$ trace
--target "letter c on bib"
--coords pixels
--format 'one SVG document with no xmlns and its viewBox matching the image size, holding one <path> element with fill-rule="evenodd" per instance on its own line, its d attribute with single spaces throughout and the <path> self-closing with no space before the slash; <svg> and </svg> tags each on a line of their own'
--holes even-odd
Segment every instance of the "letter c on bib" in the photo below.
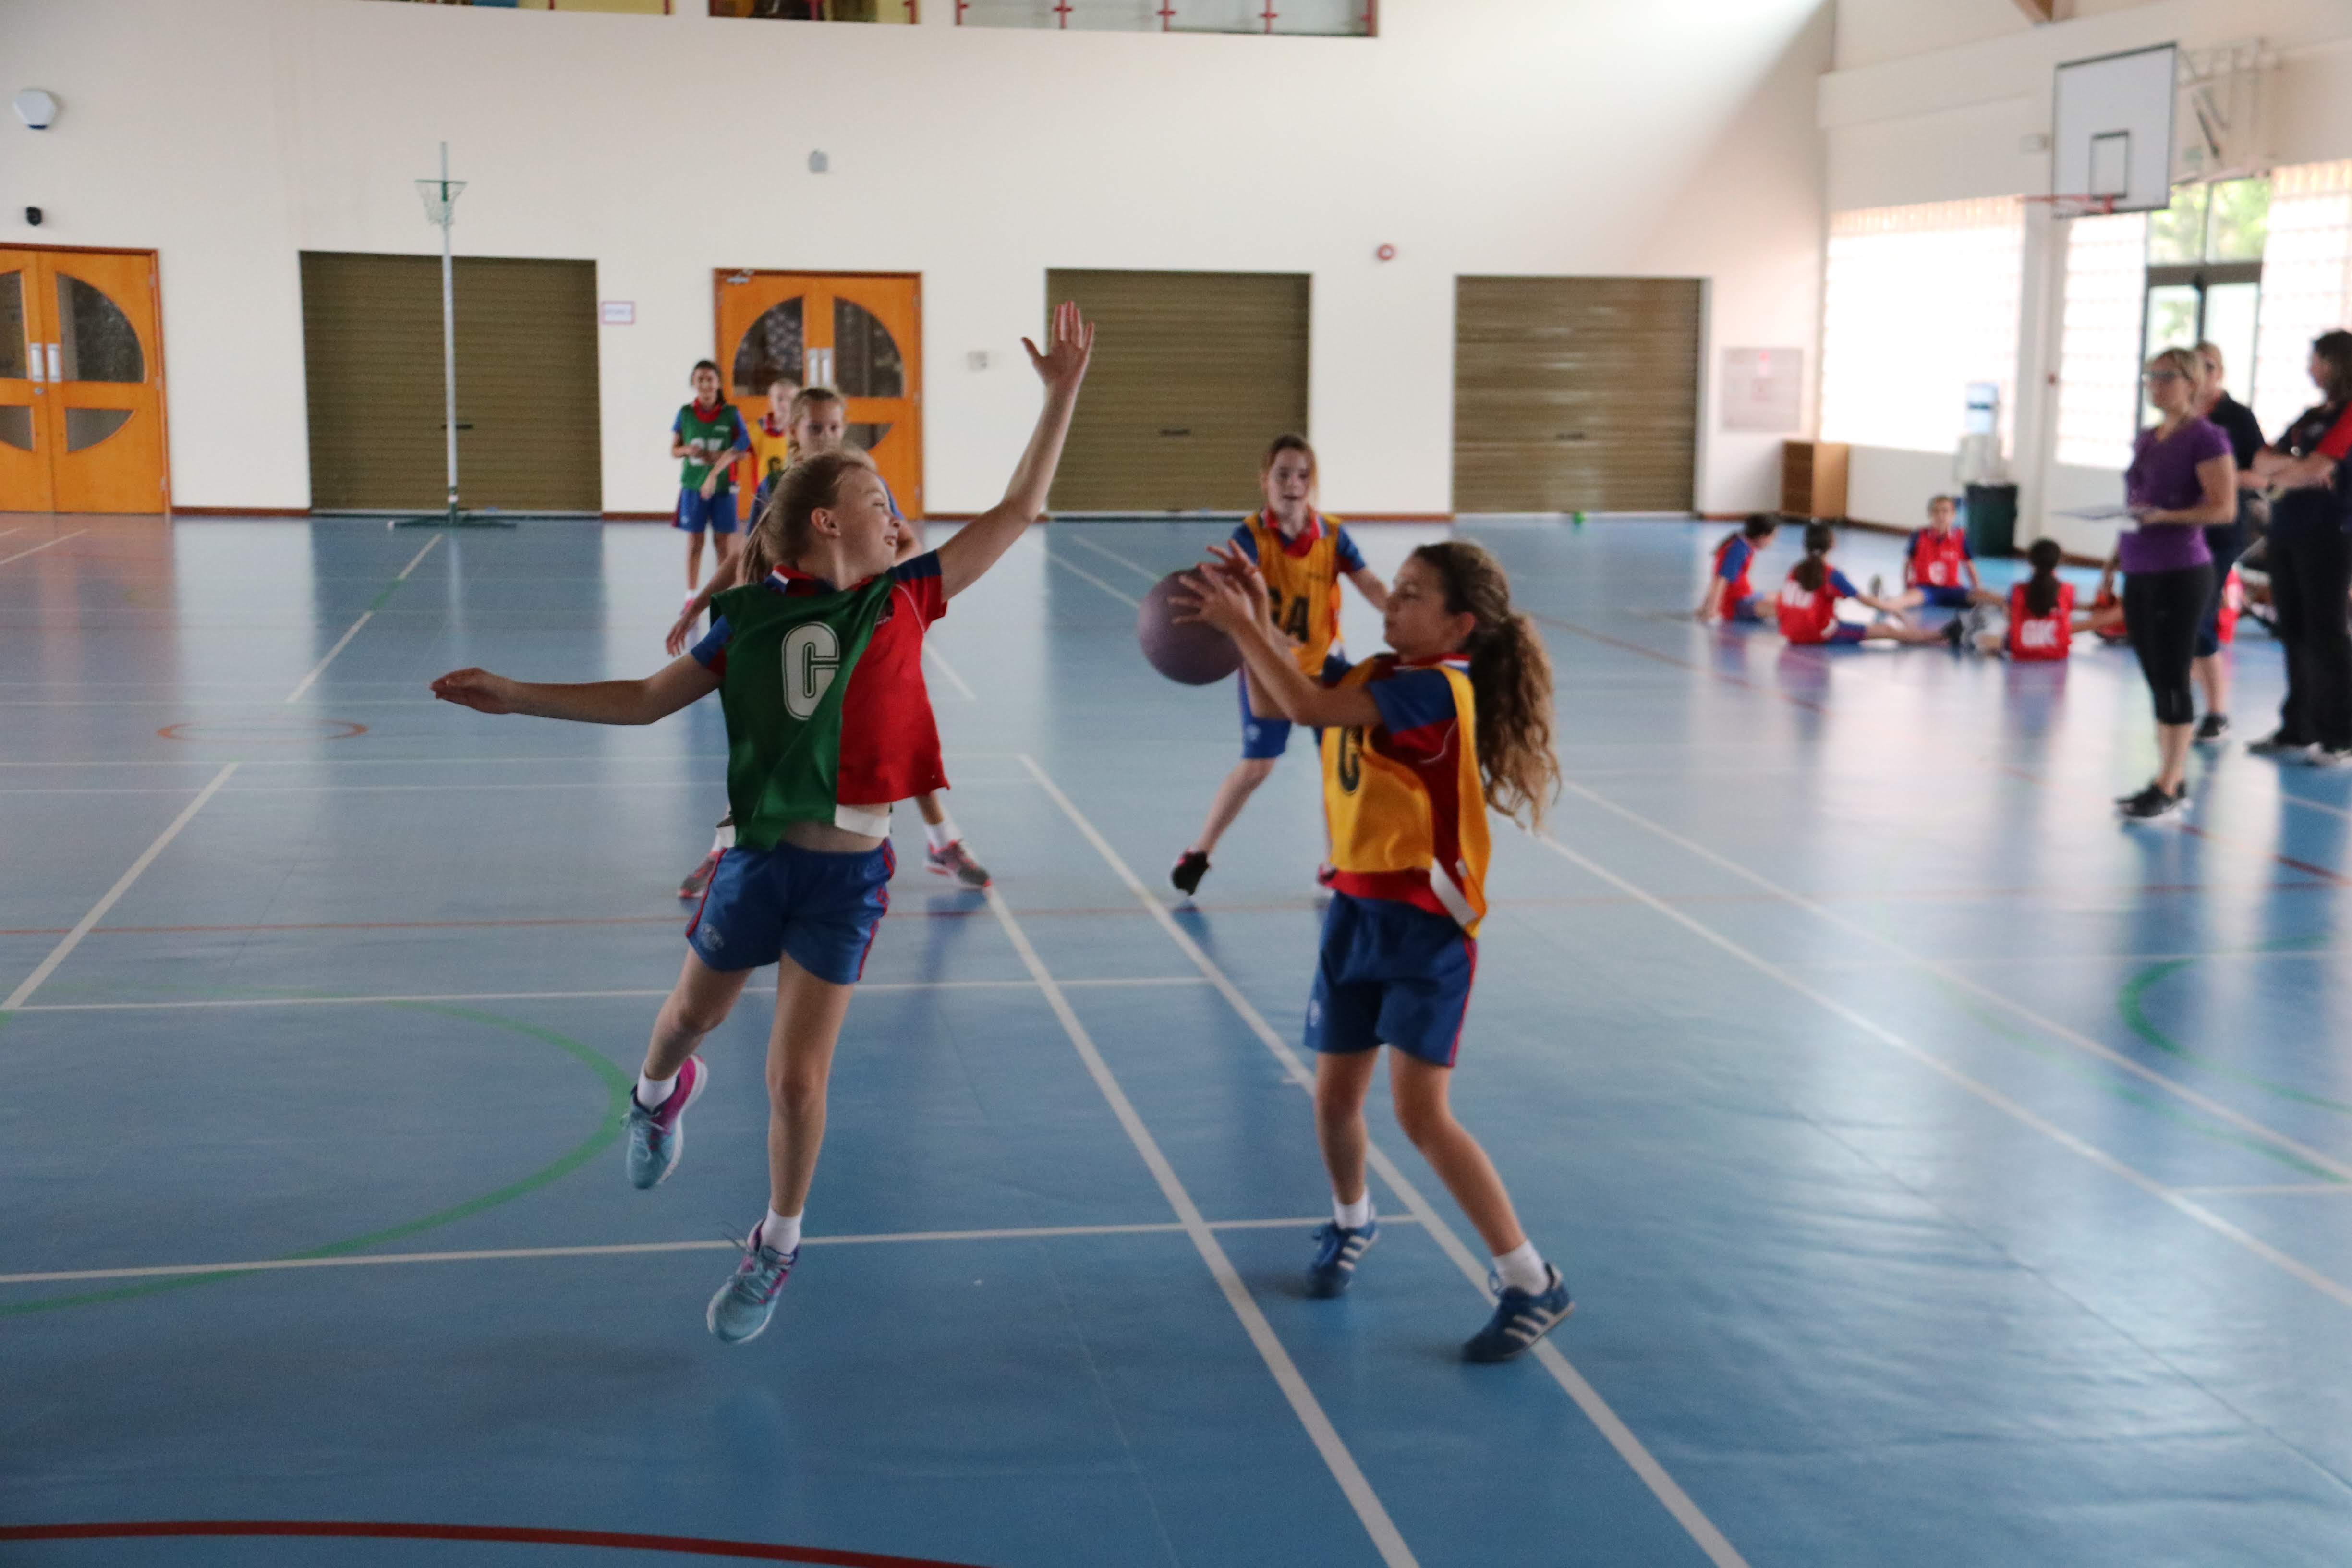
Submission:
<svg viewBox="0 0 2352 1568">
<path fill-rule="evenodd" d="M 836 675 L 841 662 L 838 638 L 833 627 L 822 623 L 808 623 L 793 628 L 784 638 L 782 648 L 783 695 L 786 708 L 793 718 L 804 721 L 813 717 Z"/>
</svg>

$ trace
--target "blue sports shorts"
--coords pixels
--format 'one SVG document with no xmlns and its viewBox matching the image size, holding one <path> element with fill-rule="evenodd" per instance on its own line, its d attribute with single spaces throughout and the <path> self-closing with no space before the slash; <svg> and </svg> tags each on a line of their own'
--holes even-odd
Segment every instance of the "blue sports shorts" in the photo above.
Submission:
<svg viewBox="0 0 2352 1568">
<path fill-rule="evenodd" d="M 1438 1067 L 1453 1067 L 1475 976 L 1477 943 L 1453 919 L 1401 901 L 1334 893 L 1327 916 L 1304 1036 L 1306 1047 L 1320 1054 L 1355 1054 L 1385 1045 Z"/>
<path fill-rule="evenodd" d="M 1763 624 L 1777 624 L 1776 600 L 1759 594 L 1751 594 L 1740 597 L 1733 603 L 1727 618 L 1736 621 Z"/>
<path fill-rule="evenodd" d="M 1921 584 L 1917 590 L 1924 595 L 1924 605 L 1937 607 L 1965 607 L 1970 603 L 1971 590 L 1962 586 L 1939 586 Z"/>
<path fill-rule="evenodd" d="M 1251 710 L 1247 677 L 1244 669 L 1237 674 L 1236 682 L 1239 697 L 1243 740 L 1242 756 L 1245 760 L 1273 760 L 1285 754 L 1293 726 L 1289 721 L 1279 719 L 1259 719 Z"/>
<path fill-rule="evenodd" d="M 733 487 L 723 488 L 707 500 L 696 489 L 681 489 L 673 524 L 674 528 L 698 534 L 708 529 L 710 532 L 731 535 L 738 531 L 736 500 Z"/>
<path fill-rule="evenodd" d="M 887 885 L 896 866 L 891 847 L 887 841 L 866 852 L 819 852 L 784 844 L 765 851 L 734 847 L 726 850 L 686 935 L 699 958 L 713 970 L 733 972 L 775 963 L 782 954 L 817 978 L 839 984 L 856 984 L 888 902 Z"/>
</svg>

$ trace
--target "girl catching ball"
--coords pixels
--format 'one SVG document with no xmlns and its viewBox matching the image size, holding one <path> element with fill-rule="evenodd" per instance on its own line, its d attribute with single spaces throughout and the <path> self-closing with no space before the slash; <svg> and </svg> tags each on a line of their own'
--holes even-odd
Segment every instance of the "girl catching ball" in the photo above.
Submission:
<svg viewBox="0 0 2352 1568">
<path fill-rule="evenodd" d="M 1418 548 L 1400 570 L 1382 610 L 1391 653 L 1310 679 L 1272 616 L 1260 564 L 1230 545 L 1196 574 L 1197 593 L 1179 616 L 1213 626 L 1234 638 L 1246 666 L 1253 702 L 1289 721 L 1319 727 L 1333 886 L 1306 1026 L 1306 1044 L 1318 1054 L 1315 1096 L 1318 1140 L 1334 1194 L 1334 1219 L 1318 1231 L 1307 1290 L 1318 1298 L 1342 1294 L 1379 1230 L 1365 1179 L 1368 1134 L 1363 1111 L 1383 1044 L 1398 1121 L 1476 1228 L 1492 1258 L 1496 1310 L 1463 1351 L 1471 1362 L 1506 1361 L 1530 1347 L 1573 1310 L 1568 1285 L 1528 1239 L 1494 1164 L 1449 1110 L 1449 1087 L 1472 985 L 1489 850 L 1488 805 L 1538 825 L 1558 785 L 1549 658 L 1527 617 L 1511 610 L 1507 580 L 1493 556 L 1474 542 L 1455 540 Z"/>
</svg>

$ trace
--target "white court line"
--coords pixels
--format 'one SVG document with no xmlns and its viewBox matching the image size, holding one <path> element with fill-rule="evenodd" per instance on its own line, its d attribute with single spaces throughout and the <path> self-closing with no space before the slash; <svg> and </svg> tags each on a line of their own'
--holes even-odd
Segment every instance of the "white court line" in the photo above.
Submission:
<svg viewBox="0 0 2352 1568">
<path fill-rule="evenodd" d="M 1155 584 L 1163 574 L 1156 573 L 1126 556 L 1111 551 L 1083 537 L 1072 533 L 1070 542 L 1132 570 Z"/>
<path fill-rule="evenodd" d="M 1549 1340 L 1543 1340 L 1531 1352 L 1717 1568 L 1748 1568 L 1746 1561 L 1583 1376 Z M 1225 973 L 1173 918 L 1072 801 L 1030 756 L 1020 759 L 1075 826 L 1279 1062 L 1294 1084 L 1312 1091 L 1313 1076 L 1295 1049 L 1276 1033 Z M 1468 1279 L 1486 1295 L 1486 1267 L 1433 1210 L 1416 1187 L 1376 1143 L 1368 1147 L 1368 1162 Z"/>
<path fill-rule="evenodd" d="M 337 768 L 411 765 L 473 766 L 497 764 L 562 764 L 590 763 L 604 765 L 673 765 L 681 762 L 729 762 L 729 753 L 675 753 L 640 757 L 556 754 L 493 756 L 239 758 L 247 767 L 316 767 Z M 69 760 L 50 759 L 0 761 L 0 768 L 82 768 L 116 769 L 151 767 L 213 766 L 218 758 L 117 758 Z M 947 750 L 942 755 L 949 760 L 973 758 L 1003 760 L 1018 758 L 1020 752 Z"/>
<path fill-rule="evenodd" d="M 2048 1121 L 2009 1097 L 1804 982 L 1793 974 L 1546 835 L 1534 835 L 1534 840 L 1710 943 L 1892 1049 L 1914 1060 L 1981 1100 L 2087 1161 L 2109 1172 L 2188 1217 L 2345 1305 L 2352 1307 L 2352 1289 L 2282 1251 L 2114 1156 Z"/>
<path fill-rule="evenodd" d="M 381 1005 L 417 1005 L 556 1000 L 647 999 L 668 996 L 670 987 L 604 990 L 177 999 L 156 1001 L 27 1005 L 12 1010 L 26 1013 L 73 1013 L 173 1010 L 177 1009 Z M 859 983 L 859 994 L 954 990 L 1031 990 L 1036 982 L 1024 979 Z M 1058 982 L 1066 988 L 1100 989 L 1198 985 L 1206 983 L 1198 975 L 1073 979 Z"/>
<path fill-rule="evenodd" d="M 238 769 L 237 763 L 224 766 L 64 937 L 35 970 L 0 1005 L 0 1016 L 21 1007 L 177 835 Z"/>
<path fill-rule="evenodd" d="M 2279 793 L 2279 798 L 2288 805 L 2303 807 L 2345 819 L 2352 819 L 2352 810 L 2326 804 L 2295 795 L 2282 788 Z"/>
<path fill-rule="evenodd" d="M 977 695 L 954 668 L 938 649 L 929 637 L 926 637 L 921 645 L 925 655 L 930 658 L 950 682 L 967 700 L 977 700 Z"/>
<path fill-rule="evenodd" d="M 373 616 L 374 610 L 371 608 L 362 614 L 320 662 L 285 699 L 285 703 L 289 705 L 299 700 Z M 405 581 L 416 567 L 445 536 L 435 534 L 393 580 L 394 584 Z"/>
<path fill-rule="evenodd" d="M 1374 1544 L 1389 1568 L 1417 1568 L 1417 1562 L 1358 1465 L 1167 1159 L 1120 1087 L 1060 986 L 1047 970 L 1000 892 L 992 888 L 987 891 L 988 903 L 1041 990 L 1089 1073 L 1151 1174 Z"/>
<path fill-rule="evenodd" d="M 0 538 L 5 538 L 25 531 L 21 526 L 4 530 L 0 530 Z"/>
<path fill-rule="evenodd" d="M 89 531 L 86 529 L 78 529 L 4 557 L 0 557 L 0 566 L 47 549 Z"/>
<path fill-rule="evenodd" d="M 2315 1195 L 2336 1196 L 2352 1195 L 2352 1184 L 2339 1183 L 2182 1186 L 2173 1189 L 2180 1193 L 2201 1195 Z"/>
<path fill-rule="evenodd" d="M 2054 1037 L 2139 1079 L 2207 1114 L 2347 1181 L 2352 1181 L 2352 1162 L 2339 1160 L 2239 1112 L 2112 1047 L 2039 1013 L 1994 988 L 1969 977 L 1947 964 L 1920 954 L 1868 926 L 1851 921 L 1726 857 L 1574 782 L 1563 780 L 1563 788 L 1848 933 L 1868 941 L 1955 987 L 2023 1019 Z"/>
<path fill-rule="evenodd" d="M 1140 608 L 1140 601 L 1120 590 L 1108 582 L 1055 552 L 1040 537 L 1040 549 L 1049 562 L 1074 574 L 1095 585 L 1112 596 L 1131 606 Z"/>
<path fill-rule="evenodd" d="M 394 1265 L 630 1256 L 692 1251 L 738 1251 L 740 1243 L 717 1239 L 395 1254 L 363 1254 L 332 1257 L 21 1273 L 0 1275 L 0 1286 Z M 1135 1224 L 1024 1227 L 803 1237 L 803 1246 L 843 1246 L 1182 1233 L 1184 1226 L 1175 1221 Z M 1211 1230 L 1310 1228 L 1321 1223 L 1320 1217 L 1209 1221 Z"/>
</svg>

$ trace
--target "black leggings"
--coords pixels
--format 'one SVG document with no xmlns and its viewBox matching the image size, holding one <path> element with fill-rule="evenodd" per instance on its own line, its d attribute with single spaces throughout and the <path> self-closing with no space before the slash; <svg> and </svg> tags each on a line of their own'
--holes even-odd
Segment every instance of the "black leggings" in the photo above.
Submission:
<svg viewBox="0 0 2352 1568">
<path fill-rule="evenodd" d="M 2126 574 L 2123 602 L 2128 636 L 2152 692 L 2156 721 L 2160 725 L 2188 725 L 2195 721 L 2191 678 L 2197 637 L 2212 585 L 2214 571 L 2209 563 L 2191 567 L 2151 574 Z"/>
<path fill-rule="evenodd" d="M 2273 526 L 2267 549 L 2276 623 L 2275 635 L 2284 651 L 2288 692 L 2281 710 L 2281 737 L 2292 742 L 2352 747 L 2352 633 L 2347 633 L 2347 595 L 2352 584 L 2352 542 L 2331 517 Z"/>
</svg>

